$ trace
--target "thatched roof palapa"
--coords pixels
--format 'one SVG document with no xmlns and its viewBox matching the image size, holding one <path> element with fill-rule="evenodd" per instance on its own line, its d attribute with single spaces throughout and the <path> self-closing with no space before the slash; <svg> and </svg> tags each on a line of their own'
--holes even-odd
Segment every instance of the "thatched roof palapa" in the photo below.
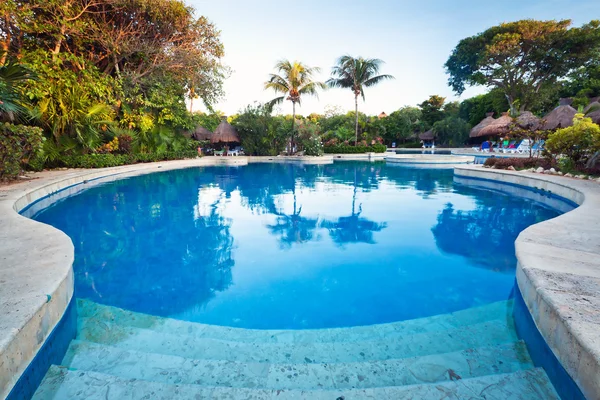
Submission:
<svg viewBox="0 0 600 400">
<path fill-rule="evenodd" d="M 201 126 L 198 126 L 191 135 L 194 139 L 199 141 L 206 140 L 211 140 L 213 134 L 207 129 Z"/>
<path fill-rule="evenodd" d="M 434 140 L 435 136 L 434 132 L 431 129 L 427 131 L 419 134 L 419 139 L 425 141 L 429 141 Z"/>
<path fill-rule="evenodd" d="M 513 119 L 505 111 L 502 116 L 495 120 L 491 123 L 483 128 L 479 132 L 479 136 L 496 136 L 503 135 L 509 133 L 512 127 L 513 123 Z"/>
<path fill-rule="evenodd" d="M 535 131 L 539 129 L 542 123 L 541 119 L 536 116 L 530 111 L 524 111 L 516 118 L 516 122 L 519 127 L 526 130 Z"/>
<path fill-rule="evenodd" d="M 472 138 L 481 137 L 480 133 L 483 128 L 489 125 L 495 121 L 493 117 L 494 112 L 488 112 L 485 118 L 472 128 L 469 135 L 471 139 Z"/>
<path fill-rule="evenodd" d="M 543 118 L 542 129 L 547 130 L 553 130 L 558 128 L 562 128 L 572 126 L 574 117 L 577 112 L 577 110 L 571 107 L 572 99 L 560 99 L 559 106 L 554 109 Z"/>
<path fill-rule="evenodd" d="M 218 126 L 213 134 L 211 138 L 211 143 L 217 143 L 221 142 L 226 143 L 240 143 L 241 139 L 240 139 L 239 135 L 233 126 L 231 126 L 227 121 L 225 117 Z"/>
</svg>

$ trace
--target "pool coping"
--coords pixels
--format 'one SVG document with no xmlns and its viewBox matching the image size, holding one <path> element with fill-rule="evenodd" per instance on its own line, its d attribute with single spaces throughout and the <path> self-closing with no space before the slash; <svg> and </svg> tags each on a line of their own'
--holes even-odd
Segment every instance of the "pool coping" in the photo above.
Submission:
<svg viewBox="0 0 600 400">
<path fill-rule="evenodd" d="M 517 282 L 536 324 L 553 351 L 588 398 L 600 398 L 600 303 L 600 234 L 592 229 L 600 220 L 600 185 L 594 182 L 538 174 L 493 170 L 470 166 L 455 167 L 455 172 L 461 175 L 530 186 L 549 191 L 582 205 L 577 209 L 552 220 L 531 226 L 520 234 L 516 243 L 518 265 Z M 74 250 L 70 237 L 55 228 L 29 219 L 17 212 L 44 197 L 63 189 L 98 178 L 114 175 L 125 177 L 155 172 L 201 166 L 228 165 L 236 166 L 256 162 L 280 162 L 279 157 L 205 157 L 197 159 L 131 165 L 106 169 L 53 171 L 37 174 L 37 179 L 0 188 L 0 286 L 0 399 L 7 395 L 62 317 L 73 295 L 73 271 Z M 569 235 L 573 227 L 585 229 L 583 235 Z M 325 160 L 307 157 L 306 163 L 320 163 Z M 591 282 L 582 283 L 576 279 L 582 276 L 591 277 Z M 583 304 L 587 309 L 573 310 L 573 304 Z M 575 267 L 565 272 L 564 261 Z M 556 235 L 558 239 L 549 238 L 548 231 Z"/>
<path fill-rule="evenodd" d="M 516 255 L 518 262 L 516 274 L 518 287 L 536 326 L 554 354 L 588 399 L 600 399 L 600 186 L 596 181 L 569 178 L 535 173 L 488 169 L 481 166 L 456 166 L 455 177 L 480 179 L 535 188 L 569 200 L 579 205 L 579 207 L 556 218 L 533 225 L 521 232 L 515 242 Z"/>
</svg>

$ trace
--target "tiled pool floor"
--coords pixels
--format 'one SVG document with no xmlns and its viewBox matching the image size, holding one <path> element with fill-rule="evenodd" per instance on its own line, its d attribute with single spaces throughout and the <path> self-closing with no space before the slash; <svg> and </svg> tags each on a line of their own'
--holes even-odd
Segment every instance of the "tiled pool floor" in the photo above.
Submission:
<svg viewBox="0 0 600 400">
<path fill-rule="evenodd" d="M 140 314 L 79 299 L 78 304 L 78 332 L 60 366 L 52 366 L 33 399 L 331 399 L 465 399 L 559 399 L 544 371 L 534 367 L 525 346 L 516 335 L 512 318 L 512 302 L 501 302 L 444 315 L 373 326 L 312 330 L 251 330 L 207 325 Z"/>
</svg>

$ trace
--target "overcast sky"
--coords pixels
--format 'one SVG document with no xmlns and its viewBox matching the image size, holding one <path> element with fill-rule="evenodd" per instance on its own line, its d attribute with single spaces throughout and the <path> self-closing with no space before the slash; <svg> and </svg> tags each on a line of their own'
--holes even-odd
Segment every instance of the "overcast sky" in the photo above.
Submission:
<svg viewBox="0 0 600 400">
<path fill-rule="evenodd" d="M 232 69 L 232 75 L 224 82 L 225 98 L 215 106 L 230 116 L 256 101 L 265 102 L 276 96 L 262 87 L 279 59 L 297 60 L 322 69 L 319 79 L 326 80 L 336 59 L 343 54 L 382 59 L 385 63 L 381 72 L 394 75 L 396 79 L 365 90 L 366 102 L 359 102 L 359 109 L 368 114 L 389 113 L 405 105 L 416 105 L 434 93 L 454 100 L 459 98 L 449 89 L 443 65 L 451 51 L 462 38 L 474 35 L 496 24 L 528 18 L 539 19 L 570 19 L 578 26 L 594 18 L 600 19 L 600 0 L 508 0 L 502 1 L 430 0 L 373 0 L 369 1 L 333 0 L 274 1 L 268 0 L 185 0 L 201 15 L 208 17 L 220 31 L 225 50 L 224 63 Z M 339 106 L 343 111 L 354 109 L 353 93 L 349 90 L 334 89 L 320 93 L 319 98 L 304 98 L 298 113 L 305 115 L 315 112 L 322 113 L 328 107 Z M 473 88 L 466 91 L 461 98 L 467 98 L 483 92 L 484 88 Z M 278 111 L 285 114 L 291 113 L 291 103 L 287 102 Z"/>
</svg>

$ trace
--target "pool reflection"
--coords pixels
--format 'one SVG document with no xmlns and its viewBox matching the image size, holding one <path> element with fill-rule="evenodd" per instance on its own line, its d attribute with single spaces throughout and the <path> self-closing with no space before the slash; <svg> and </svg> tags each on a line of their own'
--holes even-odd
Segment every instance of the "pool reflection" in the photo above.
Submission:
<svg viewBox="0 0 600 400">
<path fill-rule="evenodd" d="M 77 296 L 135 311 L 208 323 L 255 328 L 313 328 L 378 323 L 437 314 L 503 299 L 510 293 L 514 278 L 514 238 L 527 226 L 559 214 L 527 200 L 452 184 L 452 170 L 432 170 L 389 167 L 382 163 L 343 162 L 325 166 L 304 166 L 280 164 L 255 164 L 244 167 L 210 167 L 162 172 L 101 184 L 57 202 L 33 217 L 65 231 L 72 239 L 76 249 L 75 270 Z"/>
</svg>

